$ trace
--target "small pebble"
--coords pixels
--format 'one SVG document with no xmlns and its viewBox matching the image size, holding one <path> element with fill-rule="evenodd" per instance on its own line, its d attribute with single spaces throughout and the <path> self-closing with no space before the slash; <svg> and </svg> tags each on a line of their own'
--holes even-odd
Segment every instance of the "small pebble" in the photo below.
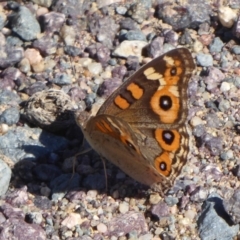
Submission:
<svg viewBox="0 0 240 240">
<path fill-rule="evenodd" d="M 7 132 L 9 128 L 7 124 L 1 123 L 0 126 L 0 135 L 4 135 L 6 132 L 7 134 Z"/>
<path fill-rule="evenodd" d="M 40 73 L 44 71 L 45 69 L 45 65 L 43 61 L 40 62 L 32 65 L 32 68 L 33 72 L 38 73 Z"/>
<path fill-rule="evenodd" d="M 27 58 L 28 59 L 30 64 L 33 65 L 34 65 L 41 62 L 42 61 L 42 57 L 39 52 L 38 50 L 32 48 L 28 48 L 28 50 L 27 48 L 24 54 L 26 59 Z"/>
<path fill-rule="evenodd" d="M 160 195 L 157 193 L 155 194 L 151 194 L 149 200 L 150 204 L 157 204 L 161 199 Z"/>
<path fill-rule="evenodd" d="M 210 54 L 198 53 L 196 56 L 196 60 L 199 65 L 205 67 L 209 67 L 213 65 L 213 59 L 211 55 Z"/>
<path fill-rule="evenodd" d="M 224 27 L 231 28 L 233 25 L 237 17 L 237 12 L 230 8 L 226 6 L 220 6 L 218 9 L 218 16 L 219 20 Z"/>
<path fill-rule="evenodd" d="M 223 92 L 229 91 L 231 88 L 231 87 L 230 83 L 226 82 L 222 82 L 221 85 L 220 90 Z"/>
<path fill-rule="evenodd" d="M 88 64 L 87 69 L 88 67 L 89 72 L 94 75 L 99 75 L 103 70 L 101 63 L 95 63 L 97 62 L 93 63 L 95 62 Z"/>
<path fill-rule="evenodd" d="M 0 122 L 3 123 L 7 124 L 8 126 L 12 126 L 12 125 L 17 123 L 18 122 L 20 118 L 20 114 L 18 109 L 14 107 L 11 107 L 7 109 L 0 115 Z"/>
<path fill-rule="evenodd" d="M 233 45 L 232 51 L 233 53 L 239 55 L 240 53 L 240 46 L 235 45 L 234 47 Z"/>
<path fill-rule="evenodd" d="M 115 56 L 124 57 L 126 58 L 130 56 L 137 56 L 139 59 L 140 62 L 142 58 L 142 50 L 147 44 L 147 42 L 143 41 L 136 41 L 138 40 L 133 41 L 129 41 L 125 40 L 114 50 L 113 55 Z"/>
<path fill-rule="evenodd" d="M 223 48 L 224 44 L 220 38 L 218 37 L 216 37 L 212 42 L 209 47 L 210 52 L 213 53 L 220 53 L 222 50 L 222 46 Z"/>
<path fill-rule="evenodd" d="M 71 229 L 78 224 L 81 224 L 81 218 L 80 214 L 76 213 L 70 213 L 62 222 L 61 224 L 64 226 L 65 226 L 70 229 Z"/>
<path fill-rule="evenodd" d="M 123 214 L 127 213 L 129 210 L 129 204 L 125 202 L 123 202 L 119 204 L 119 212 Z"/>
<path fill-rule="evenodd" d="M 127 12 L 127 8 L 122 6 L 118 6 L 116 9 L 116 11 L 118 14 L 123 15 Z"/>
<path fill-rule="evenodd" d="M 203 122 L 201 118 L 197 116 L 194 116 L 190 121 L 191 126 L 194 127 L 198 126 L 199 125 L 203 124 Z"/>
<path fill-rule="evenodd" d="M 107 231 L 107 226 L 105 224 L 101 223 L 100 222 L 97 226 L 97 230 L 101 233 L 106 233 Z"/>
</svg>

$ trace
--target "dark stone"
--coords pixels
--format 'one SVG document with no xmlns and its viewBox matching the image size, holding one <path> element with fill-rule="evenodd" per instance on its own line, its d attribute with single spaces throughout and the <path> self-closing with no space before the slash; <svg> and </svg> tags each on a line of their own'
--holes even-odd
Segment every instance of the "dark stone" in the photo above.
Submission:
<svg viewBox="0 0 240 240">
<path fill-rule="evenodd" d="M 64 48 L 64 52 L 68 55 L 74 57 L 79 56 L 82 52 L 80 48 L 73 46 L 67 45 L 69 46 L 65 46 Z"/>
<path fill-rule="evenodd" d="M 187 44 L 189 45 L 193 43 L 193 40 L 188 29 L 184 29 L 184 30 L 183 34 L 179 37 L 179 41 L 178 41 L 181 45 L 185 45 Z"/>
<path fill-rule="evenodd" d="M 112 71 L 112 77 L 114 78 L 118 78 L 122 79 L 126 74 L 127 72 L 127 68 L 125 66 L 121 65 L 122 66 L 116 66 Z"/>
<path fill-rule="evenodd" d="M 138 57 L 134 56 L 129 56 L 127 59 L 126 65 L 129 71 L 130 70 L 136 71 L 139 67 L 139 61 Z"/>
<path fill-rule="evenodd" d="M 167 2 L 162 4 L 159 4 L 156 13 L 156 17 L 163 20 L 165 22 L 172 26 L 174 30 L 182 30 L 186 28 L 196 28 L 202 23 L 206 22 L 210 22 L 210 7 L 205 1 L 201 0 L 189 0 L 187 5 L 183 7 L 184 6 L 179 6 L 172 3 Z M 201 11 L 198 10 L 201 9 Z"/>
<path fill-rule="evenodd" d="M 163 30 L 162 34 L 164 37 L 164 42 L 167 43 L 172 44 L 170 45 L 177 46 L 178 44 L 178 38 L 179 38 L 178 34 L 174 31 L 169 29 L 164 29 L 166 30 Z"/>
<path fill-rule="evenodd" d="M 107 47 L 100 43 L 95 43 L 97 44 L 93 44 L 86 48 L 85 51 L 88 52 L 90 57 L 103 64 L 106 64 L 110 59 L 110 51 Z"/>
<path fill-rule="evenodd" d="M 97 92 L 99 96 L 106 97 L 106 98 L 110 96 L 113 92 L 115 90 L 122 84 L 122 80 L 118 78 L 109 78 L 111 79 L 106 79 L 100 86 Z"/>
<path fill-rule="evenodd" d="M 47 56 L 52 54 L 56 52 L 57 47 L 57 43 L 49 36 L 48 35 L 44 35 L 44 36 L 40 38 L 35 40 L 33 43 L 33 47 L 39 50 L 40 52 L 43 56 Z"/>
<path fill-rule="evenodd" d="M 121 20 L 120 25 L 120 29 L 131 30 L 136 30 L 138 29 L 138 25 L 137 24 L 133 19 L 129 18 L 123 18 L 125 19 Z"/>
<path fill-rule="evenodd" d="M 90 7 L 91 3 L 91 1 L 87 1 L 71 0 L 59 0 L 57 1 L 53 1 L 52 7 L 51 7 L 53 11 L 64 14 L 66 16 L 71 19 L 75 22 L 78 20 L 79 16 L 83 15 Z"/>
<path fill-rule="evenodd" d="M 170 211 L 168 205 L 164 202 L 160 202 L 157 204 L 152 206 L 151 210 L 151 214 L 159 219 L 163 218 L 164 217 L 168 217 L 170 215 Z"/>
<path fill-rule="evenodd" d="M 52 205 L 52 201 L 47 198 L 48 197 L 39 196 L 35 196 L 35 198 L 33 202 L 36 207 L 42 210 L 46 210 L 51 209 Z"/>
<path fill-rule="evenodd" d="M 208 147 L 208 149 L 211 153 L 211 154 L 215 156 L 220 154 L 221 153 L 223 149 L 223 145 L 222 140 L 220 137 L 212 137 L 211 135 L 207 134 L 205 136 L 205 144 L 207 149 Z"/>
<path fill-rule="evenodd" d="M 154 58 L 159 56 L 163 54 L 163 48 L 164 38 L 162 37 L 158 37 L 154 38 L 148 46 L 147 48 L 148 54 L 149 57 Z"/>
<path fill-rule="evenodd" d="M 61 13 L 55 12 L 50 12 L 43 15 L 42 14 L 43 29 L 45 32 L 50 33 L 59 32 L 62 26 L 65 21 L 65 15 Z"/>
</svg>

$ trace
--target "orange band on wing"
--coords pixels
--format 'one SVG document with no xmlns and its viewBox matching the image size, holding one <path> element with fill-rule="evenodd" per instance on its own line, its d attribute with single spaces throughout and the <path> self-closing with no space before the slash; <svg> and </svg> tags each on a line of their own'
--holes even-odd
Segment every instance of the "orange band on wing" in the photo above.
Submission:
<svg viewBox="0 0 240 240">
<path fill-rule="evenodd" d="M 127 86 L 127 90 L 129 90 L 134 98 L 136 99 L 140 99 L 142 97 L 143 93 L 143 89 L 139 87 L 140 86 L 134 83 L 131 83 L 131 84 Z"/>
<path fill-rule="evenodd" d="M 108 123 L 107 125 L 107 122 L 103 121 L 99 121 L 101 122 L 96 123 L 96 128 L 100 131 L 104 133 L 109 133 L 107 134 L 113 133 L 113 130 Z"/>
<path fill-rule="evenodd" d="M 119 95 L 114 99 L 115 104 L 120 108 L 123 109 L 127 109 L 130 105 L 127 101 L 127 100 L 123 98 Z"/>
</svg>

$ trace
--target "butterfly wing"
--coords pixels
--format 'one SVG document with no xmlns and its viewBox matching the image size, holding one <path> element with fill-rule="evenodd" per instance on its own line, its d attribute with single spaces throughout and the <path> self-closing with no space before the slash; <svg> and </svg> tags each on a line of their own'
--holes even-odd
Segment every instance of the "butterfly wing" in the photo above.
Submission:
<svg viewBox="0 0 240 240">
<path fill-rule="evenodd" d="M 141 68 L 118 89 L 110 96 L 97 113 L 97 116 L 90 119 L 83 128 L 84 134 L 89 143 L 98 153 L 112 162 L 133 178 L 158 190 L 162 190 L 169 187 L 181 170 L 187 159 L 189 138 L 185 124 L 187 113 L 187 85 L 194 67 L 194 64 L 190 53 L 187 49 L 181 48 L 169 52 L 166 54 L 155 59 Z"/>
<path fill-rule="evenodd" d="M 112 116 L 116 116 L 133 125 L 139 127 L 148 125 L 149 126 L 164 127 L 182 124 L 185 122 L 187 114 L 187 88 L 188 82 L 195 67 L 191 54 L 186 48 L 180 48 L 171 51 L 161 56 L 156 58 L 141 68 L 134 74 L 118 89 L 110 96 L 99 110 L 98 114 L 107 114 Z"/>
</svg>

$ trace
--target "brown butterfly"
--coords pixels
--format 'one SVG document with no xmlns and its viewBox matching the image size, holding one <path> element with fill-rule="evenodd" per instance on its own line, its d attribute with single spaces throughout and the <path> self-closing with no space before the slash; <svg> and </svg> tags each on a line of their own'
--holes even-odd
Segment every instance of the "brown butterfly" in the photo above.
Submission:
<svg viewBox="0 0 240 240">
<path fill-rule="evenodd" d="M 171 186 L 186 162 L 189 149 L 189 136 L 185 125 L 188 111 L 187 104 L 187 90 L 188 82 L 195 67 L 191 53 L 186 48 L 178 48 L 156 58 L 139 69 L 110 96 L 101 107 L 95 116 L 88 119 L 82 114 L 77 114 L 76 119 L 77 123 L 81 126 L 85 137 L 94 150 L 117 166 L 134 179 L 159 191 L 163 191 Z"/>
</svg>

